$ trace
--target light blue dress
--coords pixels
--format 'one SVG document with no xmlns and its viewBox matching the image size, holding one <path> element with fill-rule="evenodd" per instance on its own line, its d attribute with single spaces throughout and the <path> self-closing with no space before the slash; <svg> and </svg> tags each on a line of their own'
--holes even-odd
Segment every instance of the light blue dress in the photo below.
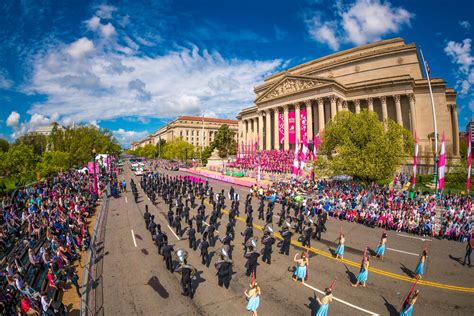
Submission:
<svg viewBox="0 0 474 316">
<path fill-rule="evenodd" d="M 363 283 L 367 281 L 368 277 L 368 270 L 364 269 L 363 268 L 356 278 L 360 283 Z"/>
<path fill-rule="evenodd" d="M 423 275 L 424 271 L 424 262 L 420 261 L 417 266 L 415 272 L 416 274 Z"/>
<path fill-rule="evenodd" d="M 321 304 L 316 314 L 314 315 L 317 316 L 327 316 L 329 304 L 323 304 L 322 306 Z"/>
<path fill-rule="evenodd" d="M 336 255 L 338 255 L 343 256 L 344 254 L 344 244 L 338 244 L 337 248 L 336 249 Z"/>
<path fill-rule="evenodd" d="M 414 305 L 407 304 L 406 306 L 400 314 L 400 316 L 411 316 L 413 312 L 414 306 Z"/>
<path fill-rule="evenodd" d="M 307 269 L 306 265 L 298 265 L 296 271 L 295 269 L 294 275 L 295 277 L 301 279 L 301 280 L 305 280 L 306 276 Z"/>
<path fill-rule="evenodd" d="M 376 249 L 375 251 L 378 256 L 380 256 L 384 255 L 385 249 L 385 245 L 379 245 Z"/>
<path fill-rule="evenodd" d="M 250 298 L 249 297 L 248 303 L 246 309 L 249 311 L 255 312 L 258 309 L 259 305 L 259 296 L 257 295 L 258 296 L 254 296 Z"/>
</svg>

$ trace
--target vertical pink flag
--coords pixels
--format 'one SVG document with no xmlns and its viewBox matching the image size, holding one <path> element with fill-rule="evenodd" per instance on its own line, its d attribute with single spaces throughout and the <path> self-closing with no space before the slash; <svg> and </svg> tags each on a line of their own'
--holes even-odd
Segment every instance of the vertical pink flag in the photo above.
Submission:
<svg viewBox="0 0 474 316">
<path fill-rule="evenodd" d="M 471 144 L 472 142 L 472 138 L 471 131 L 469 131 L 468 136 L 468 150 L 467 154 L 468 168 L 468 172 L 466 186 L 466 190 L 468 194 L 470 191 L 471 173 L 472 152 Z"/>
<path fill-rule="evenodd" d="M 415 130 L 415 148 L 413 160 L 413 168 L 412 183 L 412 187 L 415 188 L 416 184 L 417 165 L 417 159 L 419 147 L 418 139 Z"/>
<path fill-rule="evenodd" d="M 279 140 L 279 144 L 282 145 L 284 144 L 284 132 L 285 126 L 284 117 L 283 113 L 279 111 L 278 114 L 278 128 Z"/>
<path fill-rule="evenodd" d="M 289 138 L 289 144 L 295 144 L 296 142 L 296 134 L 295 117 L 295 113 L 294 111 L 288 113 L 288 124 L 289 134 L 288 132 Z"/>
<path fill-rule="evenodd" d="M 439 159 L 438 164 L 438 190 L 443 192 L 444 188 L 444 184 L 445 172 L 446 162 L 445 141 L 445 136 L 443 131 L 443 133 L 441 147 Z"/>
<path fill-rule="evenodd" d="M 298 175 L 299 167 L 299 144 L 295 144 L 294 158 L 292 172 L 294 177 Z"/>
<path fill-rule="evenodd" d="M 304 145 L 307 145 L 307 113 L 306 108 L 301 108 L 300 111 L 300 129 L 299 134 L 300 132 L 299 138 Z"/>
</svg>

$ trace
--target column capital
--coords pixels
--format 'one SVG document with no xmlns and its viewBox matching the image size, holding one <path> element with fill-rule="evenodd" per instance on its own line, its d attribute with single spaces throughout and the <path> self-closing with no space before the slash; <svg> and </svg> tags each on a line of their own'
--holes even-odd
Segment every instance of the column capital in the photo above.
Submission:
<svg viewBox="0 0 474 316">
<path fill-rule="evenodd" d="M 303 101 L 306 106 L 309 107 L 312 105 L 311 100 L 309 99 L 307 100 L 305 100 Z"/>
<path fill-rule="evenodd" d="M 336 100 L 340 99 L 335 95 L 331 95 L 330 94 L 329 99 L 331 103 L 336 102 L 338 101 Z"/>
<path fill-rule="evenodd" d="M 318 104 L 319 105 L 323 105 L 324 103 L 324 98 L 322 97 L 317 98 L 316 100 Z"/>
<path fill-rule="evenodd" d="M 382 104 L 386 104 L 386 96 L 381 96 L 380 99 Z"/>
<path fill-rule="evenodd" d="M 371 97 L 369 97 L 366 99 L 368 103 L 372 103 L 373 105 L 373 99 L 375 98 Z"/>
<path fill-rule="evenodd" d="M 356 106 L 359 105 L 360 105 L 360 99 L 357 99 L 353 100 L 353 101 Z"/>
<path fill-rule="evenodd" d="M 285 104 L 282 106 L 284 111 L 288 111 L 289 108 L 289 104 Z"/>
<path fill-rule="evenodd" d="M 259 110 L 257 113 L 259 117 L 263 117 L 264 110 L 263 112 L 263 110 Z"/>
<path fill-rule="evenodd" d="M 414 93 L 407 94 L 408 97 L 410 102 L 415 102 L 416 98 Z"/>
<path fill-rule="evenodd" d="M 397 94 L 395 95 L 393 95 L 393 97 L 396 103 L 399 103 L 400 102 L 400 98 L 401 96 Z"/>
</svg>

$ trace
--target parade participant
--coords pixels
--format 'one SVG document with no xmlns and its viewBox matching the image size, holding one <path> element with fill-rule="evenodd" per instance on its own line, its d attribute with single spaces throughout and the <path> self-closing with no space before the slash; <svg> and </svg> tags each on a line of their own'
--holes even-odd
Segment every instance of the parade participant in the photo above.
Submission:
<svg viewBox="0 0 474 316">
<path fill-rule="evenodd" d="M 351 284 L 352 287 L 358 287 L 359 285 L 359 283 L 362 287 L 366 287 L 366 282 L 368 278 L 368 270 L 370 265 L 369 258 L 368 256 L 365 256 L 363 261 L 361 269 L 359 273 L 356 278 L 356 282 L 355 284 Z"/>
<path fill-rule="evenodd" d="M 244 236 L 244 244 L 243 242 L 244 248 L 244 254 L 248 253 L 247 252 L 247 247 L 246 245 L 248 240 L 253 237 L 253 229 L 252 225 L 248 225 L 247 223 L 247 227 L 244 232 L 241 233 L 242 236 Z"/>
<path fill-rule="evenodd" d="M 270 265 L 271 263 L 271 261 L 272 247 L 275 242 L 275 239 L 271 236 L 270 232 L 265 232 L 263 237 L 261 241 L 264 246 L 263 252 L 262 261 L 265 262 Z"/>
<path fill-rule="evenodd" d="M 312 231 L 311 223 L 309 221 L 306 225 L 306 227 L 303 232 L 303 239 L 302 246 L 305 247 L 311 247 L 310 242 L 312 234 L 313 229 Z"/>
<path fill-rule="evenodd" d="M 145 226 L 148 227 L 150 221 L 151 215 L 148 210 L 148 205 L 146 205 L 145 208 L 144 218 L 145 220 Z"/>
<path fill-rule="evenodd" d="M 249 291 L 245 290 L 244 293 L 248 301 L 246 309 L 251 312 L 253 316 L 257 316 L 257 310 L 259 306 L 261 293 L 261 289 L 259 287 L 257 282 L 254 282 L 254 283 L 250 285 L 250 289 Z"/>
<path fill-rule="evenodd" d="M 384 232 L 382 235 L 379 245 L 376 249 L 375 251 L 376 253 L 376 257 L 381 258 L 379 259 L 383 260 L 385 250 L 385 246 L 387 238 L 387 234 Z"/>
<path fill-rule="evenodd" d="M 336 259 L 340 258 L 343 259 L 344 253 L 344 249 L 345 239 L 344 234 L 341 233 L 339 239 L 338 245 L 335 252 L 336 258 Z"/>
<path fill-rule="evenodd" d="M 246 273 L 247 276 L 251 276 L 253 272 L 255 278 L 257 276 L 256 272 L 258 264 L 258 257 L 261 255 L 257 252 L 255 247 L 249 247 L 251 250 L 243 256 L 247 259 L 245 266 L 247 268 Z"/>
<path fill-rule="evenodd" d="M 309 263 L 306 253 L 302 253 L 301 258 L 298 258 L 299 254 L 297 252 L 294 257 L 294 262 L 298 263 L 297 264 L 296 268 L 293 275 L 293 280 L 296 281 L 301 280 L 302 284 L 306 283 L 305 282 L 307 271 L 307 266 Z"/>
<path fill-rule="evenodd" d="M 230 260 L 229 256 L 226 256 L 224 251 L 223 250 L 220 259 L 215 265 L 216 269 L 217 269 L 218 283 L 219 286 L 222 287 L 224 286 L 227 290 L 229 288 L 232 277 L 233 270 L 232 267 L 232 260 Z"/>
<path fill-rule="evenodd" d="M 179 215 L 176 215 L 173 222 L 173 227 L 175 228 L 176 232 L 177 235 L 180 236 L 182 235 L 181 218 Z"/>
<path fill-rule="evenodd" d="M 410 298 L 409 299 L 407 303 L 404 307 L 402 311 L 400 312 L 400 316 L 411 316 L 413 313 L 414 305 L 416 302 L 418 298 L 419 294 L 419 290 L 415 290 L 413 293 L 413 296 Z"/>
<path fill-rule="evenodd" d="M 260 203 L 258 209 L 258 219 L 264 220 L 264 205 L 263 196 L 260 200 Z"/>
<path fill-rule="evenodd" d="M 201 242 L 199 246 L 201 253 L 200 253 L 202 260 L 202 264 L 207 266 L 208 267 L 210 263 L 209 260 L 209 252 L 208 254 L 209 242 L 205 239 L 207 238 L 207 234 L 204 234 Z"/>
<path fill-rule="evenodd" d="M 195 218 L 197 227 L 197 231 L 201 234 L 202 234 L 204 229 L 203 225 L 204 217 L 203 213 L 201 213 L 198 209 L 198 213 Z"/>
<path fill-rule="evenodd" d="M 187 232 L 188 240 L 189 244 L 189 248 L 193 250 L 196 250 L 196 235 L 195 237 L 196 232 L 194 228 L 193 229 L 192 221 L 189 221 L 189 224 Z"/>
<path fill-rule="evenodd" d="M 331 303 L 333 299 L 332 290 L 331 288 L 326 288 L 324 292 L 325 292 L 325 296 L 321 299 L 314 294 L 314 296 L 319 305 L 319 308 L 315 316 L 327 316 L 329 305 L 329 303 Z"/>
<path fill-rule="evenodd" d="M 214 246 L 215 244 L 215 238 L 214 233 L 216 229 L 215 226 L 215 224 L 210 224 L 207 229 L 208 237 L 209 242 L 210 246 Z"/>
<path fill-rule="evenodd" d="M 173 245 L 169 244 L 166 241 L 162 248 L 162 250 L 163 260 L 165 261 L 167 269 L 172 272 L 173 270 L 172 255 L 173 249 Z"/>
<path fill-rule="evenodd" d="M 289 250 L 291 243 L 291 238 L 293 234 L 289 229 L 288 226 L 289 225 L 286 221 L 285 225 L 287 225 L 283 230 L 281 233 L 283 240 L 281 243 L 281 245 L 279 253 L 282 254 L 289 255 Z"/>
<path fill-rule="evenodd" d="M 322 213 L 320 213 L 319 215 L 318 213 L 318 218 L 317 222 L 316 229 L 315 237 L 320 241 L 321 239 L 321 235 L 323 228 L 324 223 L 323 222 Z"/>
<path fill-rule="evenodd" d="M 472 250 L 474 243 L 474 238 L 471 236 L 468 240 L 466 246 L 466 251 L 464 259 L 463 264 L 464 265 L 468 264 L 468 266 L 471 266 L 471 256 Z"/>
<path fill-rule="evenodd" d="M 427 250 L 423 250 L 422 254 L 420 258 L 419 262 L 416 267 L 415 272 L 415 276 L 417 279 L 421 279 L 424 273 L 424 264 L 426 260 L 427 252 Z"/>
</svg>

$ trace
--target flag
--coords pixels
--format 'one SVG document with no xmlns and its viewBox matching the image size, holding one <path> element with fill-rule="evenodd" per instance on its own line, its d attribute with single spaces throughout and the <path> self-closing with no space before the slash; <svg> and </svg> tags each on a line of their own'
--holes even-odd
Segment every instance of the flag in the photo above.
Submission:
<svg viewBox="0 0 474 316">
<path fill-rule="evenodd" d="M 439 159 L 438 164 L 438 190 L 443 192 L 444 188 L 444 184 L 445 172 L 446 162 L 445 141 L 445 136 L 443 131 L 443 133 L 441 147 Z"/>
<path fill-rule="evenodd" d="M 293 164 L 293 172 L 292 170 L 293 176 L 297 176 L 299 168 L 298 152 L 299 150 L 299 141 L 297 138 L 297 143 L 295 145 L 294 159 Z"/>
<path fill-rule="evenodd" d="M 468 136 L 468 150 L 467 154 L 468 170 L 467 180 L 466 185 L 466 190 L 468 194 L 470 192 L 471 172 L 472 153 L 471 144 L 472 146 L 472 134 L 471 136 L 472 131 L 469 131 Z"/>
<path fill-rule="evenodd" d="M 239 158 L 239 145 L 240 144 L 236 143 L 236 162 L 238 163 L 240 159 Z"/>
<path fill-rule="evenodd" d="M 412 183 L 412 187 L 415 188 L 416 184 L 417 165 L 417 161 L 418 151 L 419 145 L 417 136 L 415 130 L 415 148 L 413 160 L 413 168 Z"/>
</svg>

